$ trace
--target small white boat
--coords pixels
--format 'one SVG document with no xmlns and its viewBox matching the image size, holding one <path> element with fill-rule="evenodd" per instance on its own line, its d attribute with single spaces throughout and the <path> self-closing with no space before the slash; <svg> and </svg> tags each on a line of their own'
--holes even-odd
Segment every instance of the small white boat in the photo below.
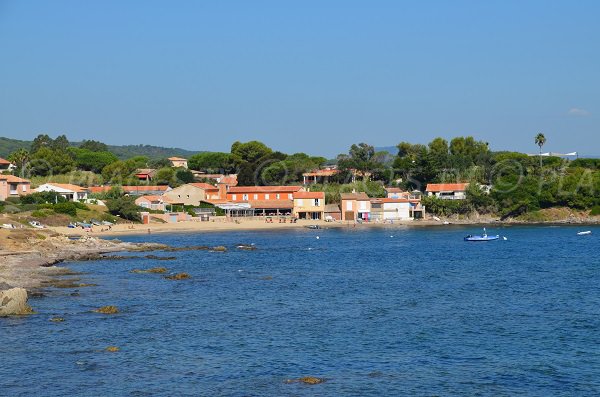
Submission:
<svg viewBox="0 0 600 397">
<path fill-rule="evenodd" d="M 577 235 L 580 236 L 587 235 L 591 235 L 592 233 L 592 231 L 580 231 L 582 232 L 578 232 Z"/>
<path fill-rule="evenodd" d="M 46 227 L 39 222 L 37 221 L 30 221 L 29 223 L 32 227 L 40 229 L 42 229 Z"/>
</svg>

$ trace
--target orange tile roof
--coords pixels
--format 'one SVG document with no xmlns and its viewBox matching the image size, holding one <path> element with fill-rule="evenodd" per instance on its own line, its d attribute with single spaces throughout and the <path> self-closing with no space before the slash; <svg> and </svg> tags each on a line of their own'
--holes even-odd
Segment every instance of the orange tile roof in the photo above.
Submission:
<svg viewBox="0 0 600 397">
<path fill-rule="evenodd" d="M 325 197 L 325 193 L 323 192 L 308 192 L 301 191 L 293 193 L 293 198 L 296 199 L 324 199 Z"/>
<path fill-rule="evenodd" d="M 47 185 L 49 185 L 57 187 L 75 192 L 84 192 L 89 190 L 89 189 L 76 185 L 71 184 L 53 183 L 47 183 Z"/>
<path fill-rule="evenodd" d="M 326 170 L 315 170 L 301 174 L 304 176 L 311 177 L 319 177 L 332 176 L 338 174 L 340 171 L 336 169 L 328 169 Z"/>
<path fill-rule="evenodd" d="M 402 193 L 405 192 L 401 189 L 397 187 L 388 187 L 384 190 L 388 193 Z"/>
<path fill-rule="evenodd" d="M 219 183 L 219 184 L 223 184 L 232 186 L 236 186 L 238 182 L 237 181 L 237 177 L 231 176 L 227 176 L 220 178 Z"/>
<path fill-rule="evenodd" d="M 187 159 L 178 157 L 171 157 L 167 159 L 170 161 L 187 161 Z"/>
<path fill-rule="evenodd" d="M 11 175 L 0 175 L 0 180 L 5 180 L 9 183 L 24 183 L 28 184 L 31 182 L 28 180 L 24 179 Z"/>
<path fill-rule="evenodd" d="M 445 184 L 428 184 L 426 190 L 428 192 L 435 192 L 466 191 L 467 187 L 468 187 L 469 183 L 447 183 Z"/>
<path fill-rule="evenodd" d="M 422 200 L 416 199 L 396 198 L 372 198 L 370 201 L 374 203 L 405 203 L 412 202 L 412 203 L 416 202 L 420 202 Z"/>
<path fill-rule="evenodd" d="M 218 191 L 219 189 L 216 187 L 207 183 L 192 183 L 188 184 L 198 188 L 206 190 Z"/>
<path fill-rule="evenodd" d="M 233 194 L 238 193 L 274 193 L 278 192 L 287 193 L 291 193 L 300 191 L 304 187 L 300 186 L 238 186 L 234 187 L 230 187 L 228 192 Z"/>
<path fill-rule="evenodd" d="M 89 190 L 93 193 L 99 193 L 106 192 L 110 191 L 113 187 L 117 187 L 121 188 L 124 192 L 133 191 L 141 192 L 148 191 L 165 191 L 170 187 L 165 185 L 155 186 L 149 186 L 145 185 L 137 186 L 120 186 L 116 185 L 114 186 L 98 186 L 90 187 Z"/>
<path fill-rule="evenodd" d="M 6 165 L 10 165 L 11 163 L 11 162 L 2 158 L 0 158 L 0 164 Z"/>
<path fill-rule="evenodd" d="M 361 200 L 359 201 L 365 200 L 369 200 L 369 199 L 368 195 L 364 192 L 360 192 L 358 193 L 341 193 L 340 195 L 342 200 Z"/>
</svg>

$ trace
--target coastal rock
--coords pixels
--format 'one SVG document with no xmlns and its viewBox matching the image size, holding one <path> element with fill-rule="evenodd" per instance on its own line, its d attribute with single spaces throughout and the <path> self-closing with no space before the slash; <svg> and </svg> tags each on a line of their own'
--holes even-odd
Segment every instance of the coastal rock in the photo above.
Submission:
<svg viewBox="0 0 600 397">
<path fill-rule="evenodd" d="M 238 249 L 243 250 L 252 251 L 257 249 L 256 246 L 249 244 L 239 244 L 235 247 Z"/>
<path fill-rule="evenodd" d="M 228 249 L 224 246 L 216 246 L 212 248 L 211 247 L 211 251 L 216 252 L 226 252 L 227 250 Z"/>
<path fill-rule="evenodd" d="M 162 257 L 154 255 L 146 255 L 145 258 L 149 259 L 165 261 L 168 260 L 175 260 L 178 258 L 173 256 L 166 257 Z"/>
<path fill-rule="evenodd" d="M 95 312 L 105 314 L 115 314 L 119 313 L 118 307 L 111 305 L 107 306 L 103 306 L 93 311 Z"/>
<path fill-rule="evenodd" d="M 189 251 L 208 250 L 211 248 L 207 246 L 186 246 L 184 247 L 167 247 L 163 249 L 162 250 L 166 252 L 172 252 Z"/>
<path fill-rule="evenodd" d="M 169 270 L 167 268 L 161 267 L 155 267 L 157 268 L 145 269 L 147 270 L 139 269 L 135 269 L 130 272 L 133 273 L 144 274 L 149 273 L 156 273 L 158 274 L 165 273 Z"/>
<path fill-rule="evenodd" d="M 167 276 L 164 278 L 171 280 L 182 280 L 191 278 L 191 276 L 189 274 L 185 273 L 178 273 L 176 274 L 171 276 Z"/>
<path fill-rule="evenodd" d="M 321 378 L 310 376 L 300 377 L 302 378 L 293 379 L 289 379 L 284 382 L 288 384 L 295 383 L 301 383 L 309 385 L 314 385 L 326 382 L 326 378 Z"/>
<path fill-rule="evenodd" d="M 27 303 L 27 291 L 23 288 L 12 288 L 4 291 L 0 291 L 0 316 L 21 315 L 32 314 L 32 309 Z"/>
<path fill-rule="evenodd" d="M 55 322 L 63 322 L 66 320 L 62 317 L 53 317 L 48 321 Z"/>
</svg>

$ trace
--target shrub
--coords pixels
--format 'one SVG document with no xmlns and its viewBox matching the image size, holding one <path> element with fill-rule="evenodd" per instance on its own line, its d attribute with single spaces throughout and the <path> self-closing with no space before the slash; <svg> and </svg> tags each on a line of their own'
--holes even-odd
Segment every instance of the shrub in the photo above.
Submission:
<svg viewBox="0 0 600 397">
<path fill-rule="evenodd" d="M 140 217 L 139 212 L 143 209 L 134 203 L 134 198 L 130 197 L 122 197 L 122 198 L 111 200 L 107 202 L 107 207 L 110 213 L 116 216 L 120 216 L 121 218 L 136 221 L 140 221 Z"/>
<path fill-rule="evenodd" d="M 67 200 L 59 194 L 55 192 L 36 192 L 28 195 L 22 196 L 19 201 L 24 204 L 43 204 L 47 203 L 52 204 L 66 202 Z"/>
<path fill-rule="evenodd" d="M 66 202 L 64 203 L 59 203 L 55 205 L 54 206 L 54 210 L 56 213 L 60 213 L 69 215 L 73 217 L 77 216 L 77 207 L 76 203 L 72 202 Z"/>
<path fill-rule="evenodd" d="M 600 215 L 600 205 L 596 205 L 592 207 L 590 214 L 592 216 L 596 216 Z"/>
<path fill-rule="evenodd" d="M 44 209 L 42 210 L 37 210 L 32 212 L 31 216 L 34 218 L 44 218 L 54 214 L 54 210 Z"/>
</svg>

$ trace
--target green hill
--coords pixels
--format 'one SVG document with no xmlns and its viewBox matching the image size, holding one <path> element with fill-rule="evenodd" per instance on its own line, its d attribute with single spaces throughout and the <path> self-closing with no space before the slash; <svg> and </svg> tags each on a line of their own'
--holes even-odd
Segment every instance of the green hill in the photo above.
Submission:
<svg viewBox="0 0 600 397">
<path fill-rule="evenodd" d="M 146 156 L 152 159 L 166 158 L 175 156 L 187 158 L 200 151 L 193 151 L 177 148 L 170 148 L 148 145 L 125 145 L 121 146 L 115 145 L 108 145 L 109 150 L 113 153 L 120 159 L 125 159 L 137 156 Z M 20 140 L 2 137 L 0 137 L 0 157 L 6 158 L 11 153 L 21 148 L 29 149 L 31 145 L 31 141 Z M 74 146 L 78 146 L 81 142 L 70 142 Z"/>
</svg>

